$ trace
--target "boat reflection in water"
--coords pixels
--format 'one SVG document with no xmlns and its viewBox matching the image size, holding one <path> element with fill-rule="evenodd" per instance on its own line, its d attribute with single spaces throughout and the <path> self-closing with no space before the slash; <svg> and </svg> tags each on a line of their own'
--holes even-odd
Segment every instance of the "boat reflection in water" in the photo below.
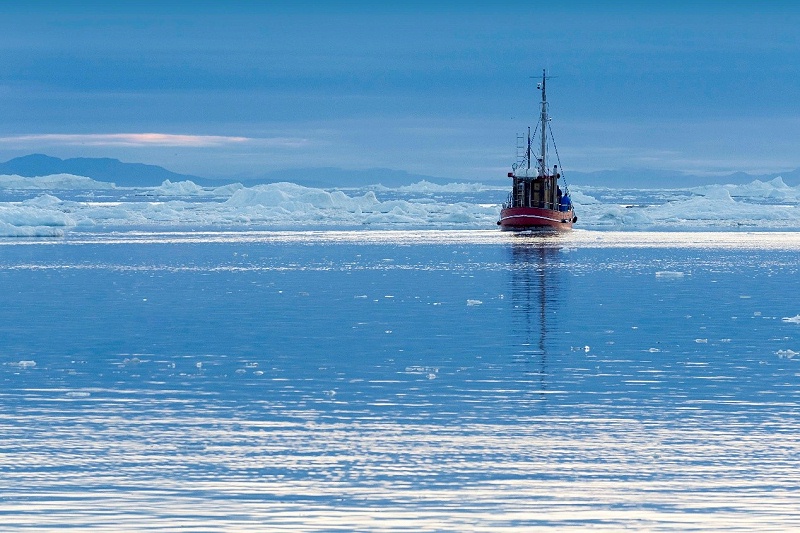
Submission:
<svg viewBox="0 0 800 533">
<path fill-rule="evenodd" d="M 524 366 L 524 371 L 537 385 L 540 400 L 545 400 L 548 394 L 548 368 L 552 363 L 551 359 L 558 349 L 559 313 L 569 307 L 565 303 L 562 257 L 563 253 L 551 235 L 517 235 L 510 248 L 511 258 L 510 280 L 511 284 L 511 327 L 514 358 Z"/>
</svg>

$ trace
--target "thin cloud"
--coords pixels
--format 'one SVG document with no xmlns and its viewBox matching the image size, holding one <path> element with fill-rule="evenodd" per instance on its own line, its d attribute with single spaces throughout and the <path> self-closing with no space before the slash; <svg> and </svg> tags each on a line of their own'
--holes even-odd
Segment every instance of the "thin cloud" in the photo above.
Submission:
<svg viewBox="0 0 800 533">
<path fill-rule="evenodd" d="M 234 136 L 196 135 L 185 135 L 158 133 L 117 133 L 115 134 L 28 134 L 0 137 L 0 143 L 7 144 L 28 145 L 32 143 L 54 145 L 111 146 L 138 147 L 219 147 L 228 145 L 249 144 L 289 147 L 297 147 L 306 144 L 306 139 L 290 138 L 254 138 Z"/>
</svg>

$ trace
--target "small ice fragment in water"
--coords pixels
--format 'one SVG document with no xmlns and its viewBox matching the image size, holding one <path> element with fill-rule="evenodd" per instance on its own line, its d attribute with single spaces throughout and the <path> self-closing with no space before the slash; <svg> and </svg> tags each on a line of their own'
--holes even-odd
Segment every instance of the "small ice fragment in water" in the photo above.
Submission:
<svg viewBox="0 0 800 533">
<path fill-rule="evenodd" d="M 196 368 L 201 369 L 203 365 L 203 363 L 201 362 L 197 362 L 196 364 Z"/>
<path fill-rule="evenodd" d="M 440 368 L 424 366 L 416 365 L 405 367 L 405 373 L 420 374 L 426 374 L 429 379 L 434 379 L 430 377 L 435 376 L 438 372 Z"/>
<path fill-rule="evenodd" d="M 650 348 L 648 351 L 652 353 L 656 353 L 662 351 L 658 348 Z"/>
<path fill-rule="evenodd" d="M 656 277 L 663 278 L 681 278 L 684 276 L 684 272 L 678 271 L 657 271 L 655 274 Z"/>
<path fill-rule="evenodd" d="M 590 350 L 590 346 L 587 345 L 583 347 L 584 351 L 584 352 L 588 353 Z"/>
<path fill-rule="evenodd" d="M 18 362 L 13 362 L 7 363 L 7 365 L 16 367 L 21 368 L 32 368 L 36 367 L 37 363 L 35 361 L 31 360 L 22 360 Z"/>
<path fill-rule="evenodd" d="M 793 317 L 786 317 L 782 318 L 783 323 L 784 322 L 800 324 L 800 314 L 797 315 Z"/>
<path fill-rule="evenodd" d="M 468 299 L 467 302 L 467 306 L 474 306 L 481 305 L 483 302 L 481 300 L 473 299 Z"/>
<path fill-rule="evenodd" d="M 706 338 L 698 338 L 694 340 L 696 341 L 694 342 L 699 343 L 708 343 L 708 339 Z"/>
<path fill-rule="evenodd" d="M 800 355 L 800 352 L 797 352 L 790 349 L 786 349 L 788 350 L 779 350 L 775 352 L 779 357 L 780 358 L 791 359 L 797 355 Z"/>
</svg>

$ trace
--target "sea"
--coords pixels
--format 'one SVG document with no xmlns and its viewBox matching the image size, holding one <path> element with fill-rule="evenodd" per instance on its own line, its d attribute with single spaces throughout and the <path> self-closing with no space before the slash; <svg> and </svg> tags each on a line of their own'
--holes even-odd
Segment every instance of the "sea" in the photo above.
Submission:
<svg viewBox="0 0 800 533">
<path fill-rule="evenodd" d="M 798 189 L 777 183 L 678 191 L 575 190 L 579 221 L 571 233 L 501 233 L 495 223 L 502 191 L 468 186 L 328 191 L 286 184 L 213 190 L 178 183 L 144 191 L 85 188 L 60 178 L 61 187 L 8 188 L 0 194 L 0 484 L 0 528 L 4 531 L 100 531 L 507 532 L 547 530 L 780 531 L 800 529 L 800 334 Z M 717 217 L 695 210 L 718 203 Z"/>
</svg>

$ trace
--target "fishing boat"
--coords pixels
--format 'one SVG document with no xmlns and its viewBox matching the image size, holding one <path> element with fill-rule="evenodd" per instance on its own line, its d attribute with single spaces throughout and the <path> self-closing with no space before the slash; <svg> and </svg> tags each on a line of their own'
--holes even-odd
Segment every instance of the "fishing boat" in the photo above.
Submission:
<svg viewBox="0 0 800 533">
<path fill-rule="evenodd" d="M 537 84 L 537 89 L 541 91 L 541 107 L 540 122 L 536 127 L 532 138 L 529 126 L 526 145 L 520 146 L 520 142 L 524 137 L 518 137 L 518 152 L 517 159 L 508 175 L 512 180 L 512 189 L 501 210 L 500 219 L 497 223 L 502 230 L 570 230 L 577 219 L 563 173 L 559 171 L 561 164 L 554 141 L 552 142 L 558 163 L 550 169 L 548 165 L 547 151 L 548 145 L 548 130 L 553 139 L 546 97 L 546 71 L 543 71 L 541 82 Z M 539 130 L 541 151 L 532 166 L 532 141 Z"/>
</svg>

